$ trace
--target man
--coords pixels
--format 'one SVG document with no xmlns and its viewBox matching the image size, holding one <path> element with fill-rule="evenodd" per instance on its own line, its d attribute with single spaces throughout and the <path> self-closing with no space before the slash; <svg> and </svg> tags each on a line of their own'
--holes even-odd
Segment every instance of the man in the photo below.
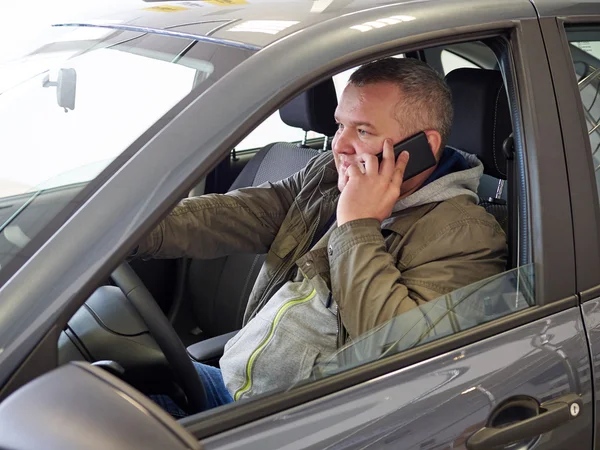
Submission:
<svg viewBox="0 0 600 450">
<path fill-rule="evenodd" d="M 218 369 L 197 364 L 198 371 L 208 389 L 211 407 L 274 389 L 281 389 L 310 376 L 313 367 L 331 356 L 348 338 L 353 340 L 396 316 L 461 287 L 505 270 L 506 237 L 495 219 L 478 206 L 476 190 L 484 168 L 477 158 L 445 147 L 453 119 L 450 89 L 435 71 L 418 60 L 389 58 L 363 65 L 350 78 L 335 114 L 339 127 L 333 141 L 333 151 L 312 159 L 304 170 L 285 180 L 223 194 L 184 199 L 139 248 L 139 256 L 166 258 L 186 256 L 194 258 L 213 258 L 236 252 L 268 253 L 249 300 L 242 329 L 227 345 Z M 403 183 L 403 175 L 409 157 L 405 152 L 394 162 L 393 144 L 423 130 L 438 165 Z M 383 151 L 383 159 L 380 165 L 376 155 Z"/>
</svg>

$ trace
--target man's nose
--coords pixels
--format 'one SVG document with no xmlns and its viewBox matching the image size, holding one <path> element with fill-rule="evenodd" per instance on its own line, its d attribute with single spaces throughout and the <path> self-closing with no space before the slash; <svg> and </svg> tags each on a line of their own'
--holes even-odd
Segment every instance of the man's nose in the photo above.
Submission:
<svg viewBox="0 0 600 450">
<path fill-rule="evenodd" d="M 339 131 L 333 143 L 333 149 L 336 153 L 340 153 L 347 154 L 355 153 L 354 147 L 351 140 L 348 135 L 347 130 Z"/>
</svg>

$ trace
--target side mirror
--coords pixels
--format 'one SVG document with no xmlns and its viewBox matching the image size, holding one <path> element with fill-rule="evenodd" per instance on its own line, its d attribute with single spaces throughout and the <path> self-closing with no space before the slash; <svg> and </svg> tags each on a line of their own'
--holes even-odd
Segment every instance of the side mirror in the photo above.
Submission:
<svg viewBox="0 0 600 450">
<path fill-rule="evenodd" d="M 0 405 L 0 448 L 18 450 L 77 450 L 81 449 L 98 450 L 102 449 L 121 450 L 137 449 L 154 450 L 202 450 L 200 443 L 178 423 L 150 399 L 101 368 L 85 363 L 78 362 L 64 365 L 32 381 L 11 394 Z"/>
<path fill-rule="evenodd" d="M 75 69 L 71 68 L 60 68 L 58 74 L 57 81 L 52 83 L 49 79 L 49 75 L 47 74 L 43 82 L 43 87 L 50 87 L 55 86 L 57 90 L 57 102 L 60 107 L 64 108 L 65 112 L 69 110 L 74 110 L 75 106 L 76 91 L 77 75 Z"/>
</svg>

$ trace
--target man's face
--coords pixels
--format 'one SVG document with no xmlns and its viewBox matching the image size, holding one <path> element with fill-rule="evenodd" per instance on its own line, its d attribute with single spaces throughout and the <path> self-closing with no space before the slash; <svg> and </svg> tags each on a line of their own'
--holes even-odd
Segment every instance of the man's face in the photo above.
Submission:
<svg viewBox="0 0 600 450">
<path fill-rule="evenodd" d="M 338 124 L 338 130 L 333 140 L 332 147 L 335 158 L 335 162 L 338 173 L 338 187 L 341 193 L 348 180 L 346 172 L 350 165 L 361 162 L 364 154 L 376 155 L 382 151 L 385 139 L 391 139 L 393 143 L 397 143 L 409 137 L 402 132 L 401 121 L 403 117 L 396 117 L 396 107 L 402 100 L 402 93 L 397 86 L 389 82 L 380 82 L 359 87 L 349 83 L 344 90 L 335 113 L 335 118 Z M 402 184 L 400 198 L 413 192 L 424 182 L 434 169 L 432 168 Z"/>
</svg>

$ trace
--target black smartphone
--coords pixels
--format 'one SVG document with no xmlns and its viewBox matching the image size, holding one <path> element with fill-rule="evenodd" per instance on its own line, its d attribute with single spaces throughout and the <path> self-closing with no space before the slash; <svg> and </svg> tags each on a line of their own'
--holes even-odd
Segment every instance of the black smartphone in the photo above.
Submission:
<svg viewBox="0 0 600 450">
<path fill-rule="evenodd" d="M 436 165 L 436 161 L 426 136 L 425 132 L 420 132 L 394 145 L 394 160 L 396 161 L 402 151 L 407 151 L 410 156 L 404 175 L 403 180 L 407 180 Z M 383 151 L 377 155 L 380 165 L 383 158 Z"/>
</svg>

